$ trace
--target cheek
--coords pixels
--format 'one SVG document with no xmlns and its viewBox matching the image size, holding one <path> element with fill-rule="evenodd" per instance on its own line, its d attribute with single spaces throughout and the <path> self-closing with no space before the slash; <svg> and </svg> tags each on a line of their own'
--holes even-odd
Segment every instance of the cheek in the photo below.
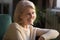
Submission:
<svg viewBox="0 0 60 40">
<path fill-rule="evenodd" d="M 34 20 L 36 19 L 36 15 L 33 16 Z"/>
<path fill-rule="evenodd" d="M 19 17 L 23 20 L 21 21 L 26 21 L 26 17 L 24 16 Z"/>
<path fill-rule="evenodd" d="M 25 20 L 23 21 L 26 21 L 30 18 L 27 16 L 26 15 L 23 19 Z"/>
</svg>

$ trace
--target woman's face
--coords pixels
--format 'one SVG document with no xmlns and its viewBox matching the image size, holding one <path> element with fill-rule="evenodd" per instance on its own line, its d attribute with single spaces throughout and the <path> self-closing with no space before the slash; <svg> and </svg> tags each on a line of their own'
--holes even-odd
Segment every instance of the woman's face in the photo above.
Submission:
<svg viewBox="0 0 60 40">
<path fill-rule="evenodd" d="M 33 23 L 36 18 L 36 14 L 35 9 L 27 7 L 26 9 L 25 7 L 25 9 L 21 15 L 20 19 L 21 17 L 22 19 L 23 22 L 21 23 L 26 24 L 33 24 Z"/>
</svg>

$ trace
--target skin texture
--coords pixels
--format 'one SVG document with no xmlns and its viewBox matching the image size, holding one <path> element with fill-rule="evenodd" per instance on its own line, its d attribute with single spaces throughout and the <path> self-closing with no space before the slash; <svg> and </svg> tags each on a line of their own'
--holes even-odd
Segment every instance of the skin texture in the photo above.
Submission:
<svg viewBox="0 0 60 40">
<path fill-rule="evenodd" d="M 36 18 L 36 14 L 34 9 L 32 8 L 26 7 L 28 8 L 25 8 L 24 12 L 20 15 L 23 15 L 19 17 L 22 19 L 22 23 L 25 28 L 27 25 L 33 24 L 33 23 Z"/>
</svg>

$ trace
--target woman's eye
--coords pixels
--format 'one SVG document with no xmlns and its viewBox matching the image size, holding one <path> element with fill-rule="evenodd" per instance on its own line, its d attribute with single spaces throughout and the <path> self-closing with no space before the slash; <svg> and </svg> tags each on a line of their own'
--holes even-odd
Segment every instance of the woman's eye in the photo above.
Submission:
<svg viewBox="0 0 60 40">
<path fill-rule="evenodd" d="M 35 13 L 33 12 L 31 13 L 27 13 L 27 15 L 31 15 Z"/>
<path fill-rule="evenodd" d="M 32 14 L 35 14 L 35 12 L 32 12 Z"/>
<path fill-rule="evenodd" d="M 27 15 L 30 15 L 30 13 L 27 13 Z"/>
<path fill-rule="evenodd" d="M 34 12 L 31 13 L 34 14 Z"/>
</svg>

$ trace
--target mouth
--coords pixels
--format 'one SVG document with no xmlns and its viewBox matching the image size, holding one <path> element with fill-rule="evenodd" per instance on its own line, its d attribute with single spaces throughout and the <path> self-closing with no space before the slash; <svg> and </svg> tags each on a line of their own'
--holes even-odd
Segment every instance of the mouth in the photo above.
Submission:
<svg viewBox="0 0 60 40">
<path fill-rule="evenodd" d="M 33 19 L 28 19 L 29 22 L 32 22 Z"/>
<path fill-rule="evenodd" d="M 33 20 L 31 19 L 27 21 L 30 23 L 33 23 Z"/>
</svg>

